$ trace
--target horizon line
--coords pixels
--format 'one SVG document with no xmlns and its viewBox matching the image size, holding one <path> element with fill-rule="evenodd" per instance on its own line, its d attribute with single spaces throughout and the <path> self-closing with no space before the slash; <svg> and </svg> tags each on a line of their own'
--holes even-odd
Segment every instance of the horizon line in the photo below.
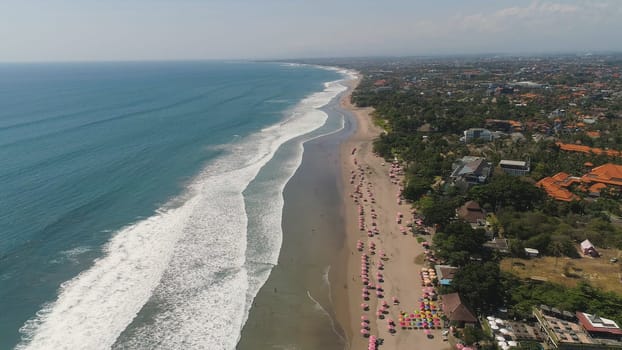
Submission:
<svg viewBox="0 0 622 350">
<path fill-rule="evenodd" d="M 215 62 L 236 62 L 293 62 L 305 60 L 337 60 L 384 59 L 432 58 L 485 58 L 498 56 L 503 57 L 531 57 L 554 56 L 597 56 L 622 55 L 622 50 L 570 50 L 568 51 L 498 52 L 462 53 L 435 53 L 402 55 L 384 54 L 371 55 L 313 56 L 306 57 L 302 56 L 297 57 L 235 58 L 144 58 L 130 59 L 126 58 L 112 59 L 73 59 L 51 60 L 0 60 L 0 64 L 50 64 L 73 63 L 129 63 L 152 62 L 206 62 L 210 61 Z"/>
</svg>

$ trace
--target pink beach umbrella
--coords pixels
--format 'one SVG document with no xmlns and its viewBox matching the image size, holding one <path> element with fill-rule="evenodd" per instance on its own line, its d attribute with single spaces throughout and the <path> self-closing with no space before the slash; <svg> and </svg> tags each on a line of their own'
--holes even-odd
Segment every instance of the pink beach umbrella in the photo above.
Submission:
<svg viewBox="0 0 622 350">
<path fill-rule="evenodd" d="M 361 321 L 368 322 L 369 322 L 369 320 L 367 316 L 365 315 L 361 315 Z"/>
</svg>

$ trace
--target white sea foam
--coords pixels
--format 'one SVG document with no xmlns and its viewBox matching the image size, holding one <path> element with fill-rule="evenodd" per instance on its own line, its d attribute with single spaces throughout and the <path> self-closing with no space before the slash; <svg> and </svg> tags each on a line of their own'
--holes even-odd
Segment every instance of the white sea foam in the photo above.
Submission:
<svg viewBox="0 0 622 350">
<path fill-rule="evenodd" d="M 69 261 L 70 262 L 75 264 L 79 264 L 79 256 L 83 254 L 91 251 L 92 249 L 91 247 L 83 246 L 79 246 L 65 251 L 60 252 L 58 257 L 50 261 L 50 263 L 55 264 Z"/>
<path fill-rule="evenodd" d="M 36 316 L 22 327 L 23 340 L 17 349 L 108 349 L 112 347 L 127 349 L 234 349 L 254 296 L 269 275 L 250 276 L 246 268 L 247 220 L 244 204 L 243 191 L 284 142 L 317 129 L 325 123 L 327 115 L 318 110 L 346 88 L 338 82 L 326 83 L 326 89 L 303 100 L 284 121 L 239 141 L 224 155 L 208 165 L 189 187 L 182 204 L 174 208 L 158 210 L 156 214 L 116 233 L 105 248 L 105 255 L 90 268 L 61 286 L 57 300 L 44 307 Z M 266 200 L 269 215 L 264 216 L 261 229 L 274 236 L 267 256 L 262 258 L 263 263 L 276 264 L 281 243 L 282 190 L 301 162 L 302 146 L 300 151 L 283 165 L 287 174 L 279 184 L 275 197 Z M 151 309 L 147 321 L 134 325 L 119 338 L 149 300 Z"/>
</svg>

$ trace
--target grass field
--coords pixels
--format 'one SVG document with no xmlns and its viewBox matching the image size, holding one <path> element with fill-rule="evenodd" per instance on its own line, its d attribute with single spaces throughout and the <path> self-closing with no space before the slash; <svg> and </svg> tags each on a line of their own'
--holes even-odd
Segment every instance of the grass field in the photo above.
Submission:
<svg viewBox="0 0 622 350">
<path fill-rule="evenodd" d="M 598 249 L 601 256 L 597 258 L 585 257 L 575 259 L 564 257 L 544 257 L 527 259 L 509 258 L 502 260 L 501 265 L 501 269 L 515 274 L 522 278 L 533 278 L 572 287 L 581 281 L 585 281 L 598 288 L 605 291 L 613 291 L 622 295 L 622 251 L 615 249 Z M 611 257 L 621 260 L 615 263 L 610 262 Z"/>
</svg>

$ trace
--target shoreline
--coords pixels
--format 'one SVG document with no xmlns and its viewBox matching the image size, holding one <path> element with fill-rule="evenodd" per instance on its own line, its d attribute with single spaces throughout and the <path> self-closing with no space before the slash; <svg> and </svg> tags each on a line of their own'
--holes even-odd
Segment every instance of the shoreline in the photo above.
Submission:
<svg viewBox="0 0 622 350">
<path fill-rule="evenodd" d="M 423 346 L 427 349 L 442 350 L 451 348 L 448 342 L 442 342 L 440 329 L 431 330 L 431 339 L 425 335 L 423 330 L 403 329 L 397 324 L 396 333 L 390 333 L 387 328 L 389 319 L 397 323 L 401 311 L 413 312 L 423 294 L 418 274 L 423 265 L 424 248 L 411 233 L 402 233 L 402 226 L 406 226 L 405 222 L 398 224 L 396 218 L 399 212 L 404 215 L 404 221 L 412 220 L 411 205 L 398 200 L 400 191 L 401 176 L 390 177 L 391 165 L 373 153 L 373 141 L 383 131 L 373 123 L 371 115 L 374 109 L 354 107 L 351 102 L 351 94 L 361 80 L 360 72 L 358 77 L 340 99 L 340 108 L 354 117 L 355 131 L 340 146 L 340 176 L 342 192 L 342 210 L 344 217 L 345 243 L 338 255 L 340 268 L 335 276 L 335 286 L 340 286 L 334 291 L 335 311 L 338 320 L 345 332 L 350 349 L 365 349 L 370 341 L 360 334 L 362 316 L 368 317 L 370 334 L 382 339 L 382 349 L 409 349 Z M 382 287 L 384 291 L 382 298 L 377 297 L 372 289 L 368 301 L 362 301 L 362 283 L 360 272 L 361 256 L 364 252 L 370 256 L 370 280 L 376 280 L 377 272 L 383 275 Z M 359 228 L 359 207 L 351 196 L 353 189 L 357 184 L 361 184 L 362 204 L 365 230 Z M 379 234 L 368 237 L 367 231 L 371 223 L 376 223 Z M 387 254 L 383 270 L 379 269 L 380 260 L 377 256 L 383 251 Z M 389 306 L 380 319 L 376 314 L 385 300 Z M 375 243 L 377 255 L 371 255 L 368 249 L 371 241 Z M 363 253 L 356 248 L 359 240 L 364 244 Z M 361 307 L 362 302 L 369 304 L 369 311 L 363 311 Z M 399 305 L 393 305 L 392 297 L 399 299 Z M 372 218 L 372 208 L 377 217 Z M 352 174 L 356 176 L 353 181 Z"/>
<path fill-rule="evenodd" d="M 337 253 L 344 246 L 343 217 L 339 211 L 341 207 L 339 155 L 339 146 L 352 131 L 348 117 L 341 126 L 341 111 L 337 106 L 344 91 L 336 96 L 326 105 L 318 109 L 329 115 L 328 128 L 325 133 L 318 129 L 319 135 L 304 142 L 301 164 L 287 183 L 282 194 L 284 200 L 282 220 L 283 240 L 277 264 L 273 267 L 267 280 L 256 295 L 236 348 L 241 350 L 248 349 L 314 349 L 343 350 L 345 341 L 340 326 L 335 320 L 332 285 Z M 349 80 L 342 85 L 350 85 Z"/>
</svg>

